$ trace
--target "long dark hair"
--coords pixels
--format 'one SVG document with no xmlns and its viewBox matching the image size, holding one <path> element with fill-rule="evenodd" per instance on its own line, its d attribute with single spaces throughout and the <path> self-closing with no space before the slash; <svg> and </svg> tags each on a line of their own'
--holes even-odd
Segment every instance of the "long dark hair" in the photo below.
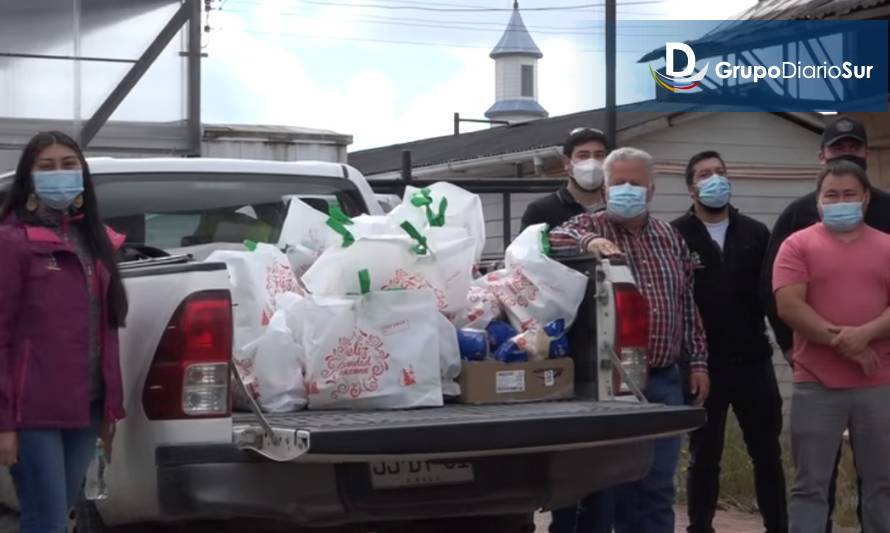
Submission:
<svg viewBox="0 0 890 533">
<path fill-rule="evenodd" d="M 89 168 L 82 151 L 76 141 L 66 134 L 58 131 L 40 132 L 32 138 L 23 151 L 18 164 L 14 180 L 5 203 L 0 210 L 0 220 L 5 219 L 11 214 L 20 220 L 28 219 L 26 205 L 30 196 L 34 191 L 32 171 L 39 154 L 46 148 L 54 144 L 62 145 L 74 151 L 81 163 L 84 189 L 83 196 L 83 204 L 79 211 L 83 216 L 81 223 L 84 227 L 87 244 L 93 256 L 102 263 L 110 274 L 110 283 L 107 299 L 108 319 L 111 326 L 117 328 L 125 327 L 128 310 L 128 300 L 116 261 L 115 254 L 100 216 L 94 187 Z"/>
</svg>

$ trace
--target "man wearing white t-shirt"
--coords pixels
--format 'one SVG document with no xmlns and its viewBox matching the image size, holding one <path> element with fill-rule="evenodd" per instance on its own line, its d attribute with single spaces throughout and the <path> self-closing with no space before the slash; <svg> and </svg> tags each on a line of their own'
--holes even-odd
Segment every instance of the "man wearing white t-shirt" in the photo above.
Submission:
<svg viewBox="0 0 890 533">
<path fill-rule="evenodd" d="M 708 414 L 707 424 L 693 433 L 690 439 L 690 463 L 687 484 L 689 522 L 688 533 L 713 533 L 713 520 L 719 494 L 719 474 L 728 409 L 732 407 L 741 427 L 753 465 L 758 505 L 767 533 L 786 533 L 788 528 L 784 477 L 779 439 L 782 426 L 781 399 L 771 359 L 772 349 L 765 330 L 765 308 L 758 290 L 762 264 L 769 239 L 769 231 L 764 224 L 739 213 L 730 203 L 732 189 L 724 161 L 717 152 L 707 151 L 693 156 L 687 165 L 686 181 L 693 203 L 689 212 L 672 223 L 685 239 L 692 254 L 695 271 L 695 298 L 703 320 L 708 342 L 711 394 L 704 404 Z"/>
</svg>

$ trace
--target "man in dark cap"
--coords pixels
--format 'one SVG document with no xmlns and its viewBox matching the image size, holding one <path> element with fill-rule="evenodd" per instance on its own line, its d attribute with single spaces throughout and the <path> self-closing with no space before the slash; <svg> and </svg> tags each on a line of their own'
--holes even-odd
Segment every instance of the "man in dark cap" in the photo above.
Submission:
<svg viewBox="0 0 890 533">
<path fill-rule="evenodd" d="M 774 295 L 772 291 L 772 273 L 776 256 L 783 242 L 791 235 L 820 221 L 817 206 L 817 193 L 814 191 L 792 202 L 781 214 L 775 224 L 765 256 L 765 263 L 762 269 L 761 291 L 767 308 L 768 317 L 776 336 L 776 340 L 786 359 L 791 365 L 791 350 L 793 343 L 793 332 L 777 315 Z M 818 158 L 823 167 L 832 161 L 845 160 L 853 162 L 867 171 L 868 139 L 864 125 L 851 117 L 841 116 L 827 125 L 823 133 Z M 890 194 L 873 186 L 870 191 L 871 199 L 865 217 L 865 222 L 870 226 L 886 233 L 890 233 Z M 837 473 L 837 466 L 829 491 L 829 517 L 825 533 L 831 533 L 832 528 L 831 517 L 834 508 Z"/>
</svg>

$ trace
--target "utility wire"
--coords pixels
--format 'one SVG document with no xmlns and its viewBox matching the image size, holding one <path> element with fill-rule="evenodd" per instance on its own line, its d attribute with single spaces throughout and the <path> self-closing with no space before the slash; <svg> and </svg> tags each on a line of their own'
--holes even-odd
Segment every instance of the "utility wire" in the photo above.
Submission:
<svg viewBox="0 0 890 533">
<path fill-rule="evenodd" d="M 274 32 L 250 28 L 245 28 L 245 32 L 253 34 L 308 39 L 333 40 L 376 43 L 414 45 L 453 48 L 480 49 L 491 49 L 491 45 L 473 45 L 439 42 L 368 38 L 321 35 L 301 34 L 282 32 Z M 652 50 L 651 49 L 632 49 L 618 50 L 618 53 L 645 53 Z M 603 49 L 582 49 L 578 52 L 596 53 L 603 52 Z"/>
<path fill-rule="evenodd" d="M 338 20 L 344 22 L 351 22 L 406 27 L 413 27 L 449 30 L 481 32 L 497 35 L 515 32 L 525 33 L 525 30 L 505 29 L 502 24 L 497 28 L 487 28 L 471 27 L 453 24 L 419 23 L 396 21 L 377 20 L 361 18 L 343 18 Z M 605 34 L 603 28 L 592 28 L 587 31 L 555 30 L 541 30 L 529 31 L 534 34 L 559 35 L 589 37 Z M 622 36 L 635 37 L 652 37 L 660 35 L 667 37 L 675 37 L 675 34 L 658 34 L 650 32 L 646 33 L 620 32 Z M 305 20 L 313 20 L 313 17 L 299 14 L 281 13 L 281 15 Z"/>
<path fill-rule="evenodd" d="M 490 27 L 473 27 L 459 21 L 437 21 L 429 19 L 407 19 L 369 16 L 361 17 L 337 18 L 337 21 L 405 27 L 414 27 L 451 30 L 481 32 L 500 35 L 506 33 L 519 32 L 523 34 L 526 30 L 508 28 L 502 23 L 484 23 Z M 527 28 L 528 33 L 537 34 L 575 36 L 587 37 L 604 34 L 604 30 L 600 25 L 592 23 L 586 26 L 580 26 L 575 30 L 568 28 L 551 27 L 558 29 L 548 30 L 541 27 Z M 632 37 L 653 37 L 660 36 L 672 38 L 677 38 L 676 33 L 657 33 L 636 30 L 638 31 L 621 31 L 618 35 Z M 306 20 L 315 20 L 313 16 L 301 13 L 282 11 L 276 11 L 277 15 Z M 253 11 L 235 10 L 229 9 L 229 13 L 249 14 Z"/>
<path fill-rule="evenodd" d="M 372 14 L 363 14 L 359 16 L 396 22 L 408 22 L 488 26 L 503 29 L 505 25 L 504 21 L 498 20 L 481 21 L 473 20 L 448 20 L 391 16 Z M 601 24 L 605 22 L 605 18 L 591 19 L 577 19 L 573 22 L 587 22 L 587 24 L 568 26 L 536 25 L 526 25 L 527 29 L 532 32 L 540 30 L 584 30 L 595 24 Z M 233 0 L 233 2 L 241 8 L 237 10 L 228 9 L 229 12 L 250 13 L 254 12 L 246 5 L 260 6 L 268 10 L 268 4 L 257 0 Z M 319 11 L 307 6 L 291 6 L 290 9 L 297 9 L 310 14 L 315 14 Z M 289 14 L 296 14 L 298 12 L 281 9 L 286 6 L 272 8 L 276 13 Z M 638 26 L 640 21 L 633 22 L 622 22 L 624 27 Z M 633 12 L 624 14 L 648 16 L 652 13 Z M 643 21 L 643 26 L 648 25 Z"/>
<path fill-rule="evenodd" d="M 431 12 L 463 12 L 482 13 L 513 12 L 512 8 L 464 7 L 428 7 L 409 5 L 363 4 L 352 4 L 340 2 L 323 0 L 303 0 L 304 4 L 324 6 L 345 7 L 355 9 L 409 10 Z M 571 11 L 605 7 L 605 3 L 597 3 L 593 4 L 585 4 L 522 8 L 521 12 L 554 11 Z M 666 0 L 627 0 L 620 5 L 648 5 L 663 4 Z"/>
</svg>

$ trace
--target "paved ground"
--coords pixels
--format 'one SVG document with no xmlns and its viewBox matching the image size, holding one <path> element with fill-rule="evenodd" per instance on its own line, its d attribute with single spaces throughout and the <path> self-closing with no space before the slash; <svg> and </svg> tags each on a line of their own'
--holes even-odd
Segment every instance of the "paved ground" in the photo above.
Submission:
<svg viewBox="0 0 890 533">
<path fill-rule="evenodd" d="M 714 529 L 720 533 L 762 533 L 764 530 L 760 515 L 730 510 L 731 511 L 718 511 L 714 523 Z M 675 506 L 676 520 L 675 533 L 684 533 L 687 523 L 685 506 Z M 547 533 L 550 520 L 549 514 L 544 513 L 536 515 L 536 533 Z M 856 529 L 846 528 L 840 528 L 836 526 L 833 530 L 837 533 L 854 533 Z"/>
<path fill-rule="evenodd" d="M 716 531 L 722 533 L 762 533 L 764 530 L 759 515 L 755 515 L 736 511 L 718 511 L 714 525 Z M 685 528 L 687 524 L 685 507 L 678 505 L 675 509 L 677 519 L 675 532 L 680 533 L 685 533 Z M 537 526 L 536 533 L 547 533 L 547 527 L 550 521 L 549 514 L 539 514 L 536 518 L 536 522 Z"/>
</svg>

